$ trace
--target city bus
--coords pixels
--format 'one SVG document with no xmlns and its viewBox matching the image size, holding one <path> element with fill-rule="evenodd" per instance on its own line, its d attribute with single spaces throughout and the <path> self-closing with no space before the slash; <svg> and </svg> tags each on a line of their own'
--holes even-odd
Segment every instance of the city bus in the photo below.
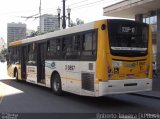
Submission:
<svg viewBox="0 0 160 119">
<path fill-rule="evenodd" d="M 61 30 L 56 31 L 33 37 L 24 39 L 9 43 L 8 50 L 8 72 L 9 76 L 15 77 L 17 81 L 23 80 L 35 84 L 47 87 L 52 89 L 55 94 L 60 95 L 64 92 L 68 92 L 73 93 L 79 95 L 97 97 L 112 94 L 130 93 L 144 91 L 148 91 L 152 90 L 152 40 L 151 29 L 149 25 L 137 21 L 117 19 L 105 19 L 84 24 Z"/>
</svg>

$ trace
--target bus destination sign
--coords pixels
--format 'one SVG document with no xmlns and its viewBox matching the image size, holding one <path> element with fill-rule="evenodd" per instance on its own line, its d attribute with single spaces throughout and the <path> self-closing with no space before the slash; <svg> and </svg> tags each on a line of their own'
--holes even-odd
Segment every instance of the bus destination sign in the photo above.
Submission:
<svg viewBox="0 0 160 119">
<path fill-rule="evenodd" d="M 121 29 L 120 33 L 121 31 L 121 33 L 132 34 L 136 34 L 136 28 L 135 27 L 125 26 L 121 26 L 120 30 Z"/>
</svg>

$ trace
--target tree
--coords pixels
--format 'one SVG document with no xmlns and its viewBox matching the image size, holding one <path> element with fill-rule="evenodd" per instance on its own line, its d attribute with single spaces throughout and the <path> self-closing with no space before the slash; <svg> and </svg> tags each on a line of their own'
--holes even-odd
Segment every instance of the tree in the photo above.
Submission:
<svg viewBox="0 0 160 119">
<path fill-rule="evenodd" d="M 32 31 L 30 35 L 30 37 L 33 37 L 38 35 L 40 33 L 37 31 Z"/>
<path fill-rule="evenodd" d="M 84 21 L 78 18 L 77 18 L 75 23 L 72 19 L 70 22 L 70 27 L 72 27 L 78 25 L 84 24 Z"/>
<path fill-rule="evenodd" d="M 72 19 L 70 22 L 70 27 L 76 26 L 76 25 L 75 21 L 74 23 Z"/>
<path fill-rule="evenodd" d="M 84 21 L 78 18 L 76 20 L 76 24 L 79 25 L 84 24 Z"/>
<path fill-rule="evenodd" d="M 7 49 L 3 49 L 0 53 L 0 59 L 5 59 L 7 54 Z"/>
</svg>

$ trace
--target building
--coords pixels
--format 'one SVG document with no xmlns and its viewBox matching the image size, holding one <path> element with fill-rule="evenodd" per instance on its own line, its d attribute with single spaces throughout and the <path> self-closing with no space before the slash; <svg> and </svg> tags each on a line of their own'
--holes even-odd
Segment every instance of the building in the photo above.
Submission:
<svg viewBox="0 0 160 119">
<path fill-rule="evenodd" d="M 41 16 L 40 21 L 40 25 L 39 29 L 41 33 L 52 31 L 56 30 L 57 28 L 58 30 L 58 16 L 56 15 L 45 14 Z"/>
<path fill-rule="evenodd" d="M 156 63 L 157 61 L 157 72 L 160 72 L 160 0 L 124 0 L 120 2 L 109 6 L 104 7 L 103 9 L 103 13 L 105 16 L 120 17 L 134 19 L 138 21 L 144 22 L 150 24 L 151 24 L 152 29 L 153 47 L 153 59 Z"/>
<path fill-rule="evenodd" d="M 8 43 L 13 41 L 20 40 L 26 38 L 26 24 L 18 23 L 13 23 L 15 22 L 11 23 L 8 23 L 7 26 L 7 41 Z"/>
</svg>

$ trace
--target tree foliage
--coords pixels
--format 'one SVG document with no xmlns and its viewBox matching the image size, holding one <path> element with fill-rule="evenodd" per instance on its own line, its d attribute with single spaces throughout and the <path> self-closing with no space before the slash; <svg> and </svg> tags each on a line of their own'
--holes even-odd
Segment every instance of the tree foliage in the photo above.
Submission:
<svg viewBox="0 0 160 119">
<path fill-rule="evenodd" d="M 5 59 L 7 54 L 7 49 L 3 49 L 2 51 L 1 49 L 0 55 L 0 59 Z"/>
<path fill-rule="evenodd" d="M 71 20 L 70 25 L 71 27 L 79 25 L 84 24 L 84 21 L 78 18 L 77 18 L 75 23 L 73 20 Z"/>
</svg>

